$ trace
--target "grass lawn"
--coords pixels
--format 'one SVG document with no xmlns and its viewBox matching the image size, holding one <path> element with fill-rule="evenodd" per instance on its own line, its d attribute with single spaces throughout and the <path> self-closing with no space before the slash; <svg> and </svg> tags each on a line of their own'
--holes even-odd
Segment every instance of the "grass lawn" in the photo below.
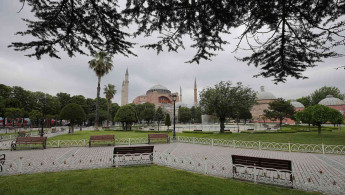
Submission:
<svg viewBox="0 0 345 195">
<path fill-rule="evenodd" d="M 221 139 L 231 139 L 251 141 L 257 141 L 259 140 L 269 142 L 284 142 L 314 144 L 320 144 L 322 143 L 330 145 L 345 145 L 345 127 L 343 127 L 342 130 L 322 131 L 322 135 L 319 137 L 316 131 L 308 132 L 284 133 L 273 133 L 259 134 L 237 133 L 226 133 L 222 134 L 218 133 L 213 134 L 197 133 L 177 133 L 177 136 L 182 136 L 199 137 Z M 147 137 L 147 134 L 152 132 L 145 131 L 141 132 L 129 131 L 125 132 L 125 131 L 79 131 L 72 135 L 67 134 L 54 137 L 48 140 L 66 140 L 89 139 L 91 135 L 99 135 L 114 134 L 116 138 L 128 138 Z M 169 134 L 172 138 L 172 134 L 171 132 Z M 288 131 L 290 129 L 284 129 Z"/>
<path fill-rule="evenodd" d="M 15 195 L 26 194 L 50 194 L 54 195 L 59 194 L 152 194 L 240 194 L 262 194 L 266 195 L 281 194 L 317 194 L 302 191 L 265 185 L 256 184 L 208 176 L 154 165 L 150 166 L 143 166 L 119 168 L 68 171 L 52 173 L 44 173 L 28 175 L 10 176 L 0 176 L 0 194 L 11 194 Z"/>
</svg>

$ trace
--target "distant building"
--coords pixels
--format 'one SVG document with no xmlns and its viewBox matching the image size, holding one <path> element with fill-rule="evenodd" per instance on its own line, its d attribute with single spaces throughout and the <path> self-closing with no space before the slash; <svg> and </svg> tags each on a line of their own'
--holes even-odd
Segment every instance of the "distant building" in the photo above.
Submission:
<svg viewBox="0 0 345 195">
<path fill-rule="evenodd" d="M 342 100 L 338 98 L 334 97 L 331 95 L 327 95 L 326 98 L 325 98 L 319 102 L 319 104 L 335 109 L 339 111 L 345 116 L 345 101 Z"/>
<path fill-rule="evenodd" d="M 271 92 L 265 91 L 264 86 L 260 86 L 261 91 L 257 93 L 257 104 L 254 105 L 251 110 L 252 118 L 253 118 L 253 122 L 260 123 L 265 123 L 263 122 L 272 123 L 277 123 L 280 121 L 272 121 L 264 117 L 264 110 L 265 110 L 269 108 L 269 104 L 277 99 Z M 299 111 L 304 109 L 304 105 L 300 103 L 295 100 L 290 100 L 291 105 L 295 107 L 295 111 Z M 295 121 L 291 119 L 287 118 L 283 120 L 283 123 L 288 124 L 295 124 Z"/>
<path fill-rule="evenodd" d="M 264 113 L 264 110 L 268 109 L 269 105 L 269 103 L 274 101 L 277 99 L 271 92 L 265 91 L 264 85 L 260 87 L 260 92 L 258 92 L 256 96 L 257 102 L 258 103 L 254 105 L 251 110 L 252 117 L 254 120 L 259 120 L 263 117 Z"/>
<path fill-rule="evenodd" d="M 139 104 L 146 103 L 146 102 L 155 104 L 157 106 L 165 107 L 169 107 L 172 105 L 173 105 L 172 95 L 176 95 L 178 97 L 177 98 L 176 102 L 180 102 L 181 97 L 182 99 L 182 94 L 179 96 L 177 92 L 175 93 L 171 93 L 171 91 L 164 86 L 159 84 L 152 86 L 146 93 L 146 94 L 136 97 L 133 101 L 134 104 Z"/>
</svg>

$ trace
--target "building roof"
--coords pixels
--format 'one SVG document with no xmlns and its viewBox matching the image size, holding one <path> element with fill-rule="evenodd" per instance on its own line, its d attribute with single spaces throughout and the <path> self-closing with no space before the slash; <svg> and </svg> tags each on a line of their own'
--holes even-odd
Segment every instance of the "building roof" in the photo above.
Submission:
<svg viewBox="0 0 345 195">
<path fill-rule="evenodd" d="M 345 101 L 342 100 L 338 98 L 334 97 L 331 95 L 327 95 L 326 98 L 325 98 L 319 102 L 319 104 L 327 106 L 343 105 L 345 105 Z"/>
<path fill-rule="evenodd" d="M 153 86 L 147 91 L 147 93 L 155 91 L 163 93 L 170 93 L 172 92 L 165 87 L 165 86 L 158 84 Z"/>
<path fill-rule="evenodd" d="M 301 103 L 295 100 L 291 100 L 290 102 L 292 106 L 294 106 L 296 108 L 304 108 L 304 105 Z"/>
<path fill-rule="evenodd" d="M 262 100 L 269 99 L 267 100 L 275 99 L 277 98 L 271 93 L 266 91 L 265 92 L 264 86 L 259 87 L 261 88 L 261 91 L 257 93 L 257 98 L 258 100 Z"/>
</svg>

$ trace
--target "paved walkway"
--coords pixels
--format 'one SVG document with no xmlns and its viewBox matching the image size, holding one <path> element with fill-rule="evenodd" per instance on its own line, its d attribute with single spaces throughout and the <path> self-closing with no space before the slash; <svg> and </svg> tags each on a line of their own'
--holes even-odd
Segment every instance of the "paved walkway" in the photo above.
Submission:
<svg viewBox="0 0 345 195">
<path fill-rule="evenodd" d="M 290 160 L 293 162 L 293 171 L 297 181 L 303 182 L 307 182 L 309 176 L 320 171 L 321 171 L 331 178 L 339 177 L 339 182 L 345 183 L 345 155 L 329 155 L 306 153 L 272 151 L 243 149 L 238 148 L 222 147 L 192 144 L 176 143 L 170 144 L 155 144 L 155 151 L 161 153 L 166 153 L 178 157 L 184 157 L 194 159 L 207 159 L 209 163 L 231 170 L 231 155 L 233 154 L 259 157 L 283 159 Z M 74 147 L 72 148 L 49 148 L 44 150 L 40 149 L 31 150 L 1 151 L 0 153 L 6 153 L 6 159 L 14 162 L 21 157 L 26 162 L 38 165 L 49 165 L 53 164 L 57 166 L 64 163 L 75 162 L 69 166 L 77 166 L 77 163 L 82 163 L 82 161 L 93 162 L 107 162 L 106 167 L 112 164 L 111 160 L 113 149 L 113 147 Z M 35 172 L 42 172 L 38 168 Z M 307 173 L 311 175 L 306 175 Z"/>
</svg>

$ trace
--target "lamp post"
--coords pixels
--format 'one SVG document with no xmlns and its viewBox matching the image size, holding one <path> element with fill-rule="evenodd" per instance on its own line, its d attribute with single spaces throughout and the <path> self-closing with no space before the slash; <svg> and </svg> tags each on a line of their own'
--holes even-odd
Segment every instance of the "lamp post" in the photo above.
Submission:
<svg viewBox="0 0 345 195">
<path fill-rule="evenodd" d="M 174 102 L 173 117 L 173 138 L 174 142 L 176 139 L 175 124 L 176 120 L 175 111 L 175 103 L 177 99 L 177 98 L 176 94 L 173 94 L 172 97 L 173 102 Z"/>
<path fill-rule="evenodd" d="M 43 113 L 42 125 L 40 135 L 42 138 L 44 134 L 44 129 L 43 131 L 44 125 L 45 114 L 46 104 L 46 95 L 44 95 L 44 97 L 42 99 L 43 106 L 42 115 Z"/>
</svg>

